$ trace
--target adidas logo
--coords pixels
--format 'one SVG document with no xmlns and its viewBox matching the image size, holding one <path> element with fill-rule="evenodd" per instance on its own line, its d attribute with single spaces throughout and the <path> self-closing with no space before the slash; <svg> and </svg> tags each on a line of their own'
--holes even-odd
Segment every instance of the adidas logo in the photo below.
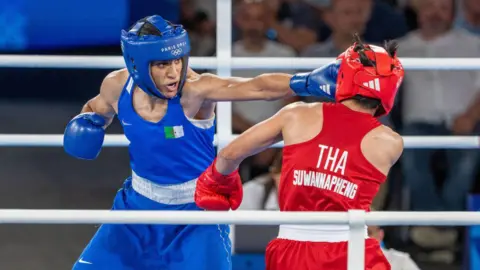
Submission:
<svg viewBox="0 0 480 270">
<path fill-rule="evenodd" d="M 375 79 L 364 83 L 363 82 L 363 86 L 370 88 L 377 91 L 380 91 L 380 83 L 378 78 Z"/>
<path fill-rule="evenodd" d="M 331 95 L 330 85 L 321 85 L 320 88 L 321 90 L 329 95 Z"/>
</svg>

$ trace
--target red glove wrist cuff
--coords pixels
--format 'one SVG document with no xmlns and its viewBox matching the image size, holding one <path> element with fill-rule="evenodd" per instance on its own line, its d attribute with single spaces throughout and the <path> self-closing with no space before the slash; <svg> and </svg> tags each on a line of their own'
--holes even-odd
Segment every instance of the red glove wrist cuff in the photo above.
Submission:
<svg viewBox="0 0 480 270">
<path fill-rule="evenodd" d="M 220 179 L 225 178 L 227 179 L 237 174 L 238 174 L 238 168 L 234 171 L 227 175 L 224 175 L 217 171 L 216 167 L 216 163 L 217 159 L 216 157 L 215 159 L 211 166 L 212 172 L 212 176 L 216 179 Z"/>
</svg>

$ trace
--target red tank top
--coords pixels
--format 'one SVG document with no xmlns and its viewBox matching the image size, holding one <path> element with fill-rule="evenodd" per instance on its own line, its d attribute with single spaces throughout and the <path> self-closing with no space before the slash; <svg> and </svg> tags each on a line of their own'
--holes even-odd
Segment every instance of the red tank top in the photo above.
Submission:
<svg viewBox="0 0 480 270">
<path fill-rule="evenodd" d="M 361 141 L 368 132 L 381 125 L 376 119 L 370 115 L 353 111 L 341 104 L 331 104 L 325 103 L 323 107 L 323 126 L 321 132 L 311 140 L 297 144 L 285 146 L 283 150 L 283 161 L 279 193 L 279 202 L 281 211 L 346 211 L 352 209 L 360 209 L 369 211 L 370 205 L 380 186 L 387 177 L 366 160 L 361 151 Z"/>
</svg>

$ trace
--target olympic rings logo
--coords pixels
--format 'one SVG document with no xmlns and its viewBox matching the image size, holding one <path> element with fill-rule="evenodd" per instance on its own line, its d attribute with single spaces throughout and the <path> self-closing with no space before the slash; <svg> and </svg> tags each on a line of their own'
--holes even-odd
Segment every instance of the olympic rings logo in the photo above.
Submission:
<svg viewBox="0 0 480 270">
<path fill-rule="evenodd" d="M 182 53 L 182 49 L 180 48 L 176 49 L 175 49 L 171 51 L 171 54 L 174 56 L 178 56 Z"/>
</svg>

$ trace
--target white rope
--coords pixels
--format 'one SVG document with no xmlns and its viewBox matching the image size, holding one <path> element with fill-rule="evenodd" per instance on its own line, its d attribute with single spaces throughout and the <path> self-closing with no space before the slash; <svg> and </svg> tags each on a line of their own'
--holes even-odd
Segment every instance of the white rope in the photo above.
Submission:
<svg viewBox="0 0 480 270">
<path fill-rule="evenodd" d="M 427 149 L 431 148 L 438 149 L 467 149 L 476 148 L 480 147 L 480 136 L 403 136 L 405 148 L 420 149 Z M 230 138 L 222 139 L 216 143 L 224 146 L 230 142 L 239 135 L 234 135 Z M 273 147 L 278 148 L 283 147 L 283 141 L 274 145 Z"/>
<path fill-rule="evenodd" d="M 40 55 L 0 55 L 0 67 L 47 68 L 74 68 L 97 69 L 116 69 L 125 67 L 124 61 L 121 56 L 62 56 Z M 314 69 L 331 62 L 335 58 L 285 58 L 277 57 L 267 58 L 231 57 L 231 68 L 235 70 L 242 69 L 253 69 L 296 70 L 309 70 Z M 407 70 L 480 70 L 480 58 L 401 58 L 401 62 Z M 217 63 L 217 58 L 213 57 L 190 57 L 190 66 L 195 69 L 201 69 L 216 70 L 218 67 L 229 63 L 229 58 L 220 58 L 220 63 Z"/>
<path fill-rule="evenodd" d="M 480 136 L 403 136 L 404 140 L 405 148 L 411 148 L 420 149 L 425 148 L 448 149 L 468 149 L 480 147 Z M 59 134 L 0 134 L 0 146 L 9 147 L 57 147 L 63 145 L 63 135 Z M 103 147 L 119 147 L 128 146 L 129 142 L 124 135 L 115 134 L 117 135 L 106 135 Z M 233 135 L 232 137 L 220 140 L 219 142 L 216 135 L 214 142 L 215 146 L 219 144 L 223 147 L 237 137 L 239 135 Z M 283 147 L 283 143 L 279 143 L 273 146 L 277 148 Z"/>
<path fill-rule="evenodd" d="M 348 212 L 337 215 L 330 213 L 319 213 L 313 216 L 305 212 L 301 213 L 286 213 L 286 215 L 279 215 L 279 212 L 267 211 L 246 211 L 224 212 L 190 211 L 121 211 L 99 210 L 0 210 L 0 223 L 14 223 L 81 224 L 112 223 L 151 224 L 257 224 L 261 225 L 290 224 L 293 219 L 302 224 L 313 224 L 321 222 L 325 224 L 346 224 Z"/>
<path fill-rule="evenodd" d="M 349 225 L 350 216 L 348 212 L 290 212 L 268 211 L 234 211 L 224 212 L 202 211 L 122 211 L 100 210 L 40 210 L 6 209 L 0 211 L 0 223 L 56 224 L 98 224 L 102 223 L 121 224 L 212 224 L 262 225 L 296 224 L 311 225 L 318 224 L 341 225 Z M 365 213 L 365 219 L 366 225 L 378 225 L 382 226 L 401 225 L 418 225 L 457 226 L 480 225 L 480 212 L 386 212 L 376 211 Z"/>
</svg>

